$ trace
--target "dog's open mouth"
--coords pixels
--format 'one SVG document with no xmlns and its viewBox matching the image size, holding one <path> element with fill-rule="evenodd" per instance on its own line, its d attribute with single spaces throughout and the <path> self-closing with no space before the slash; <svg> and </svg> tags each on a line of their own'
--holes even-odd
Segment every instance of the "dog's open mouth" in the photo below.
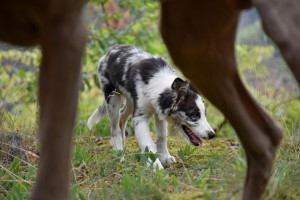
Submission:
<svg viewBox="0 0 300 200">
<path fill-rule="evenodd" d="M 185 133 L 188 137 L 191 143 L 196 146 L 200 146 L 202 143 L 201 139 L 194 134 L 187 126 L 183 125 L 182 124 L 182 129 L 183 129 Z"/>
</svg>

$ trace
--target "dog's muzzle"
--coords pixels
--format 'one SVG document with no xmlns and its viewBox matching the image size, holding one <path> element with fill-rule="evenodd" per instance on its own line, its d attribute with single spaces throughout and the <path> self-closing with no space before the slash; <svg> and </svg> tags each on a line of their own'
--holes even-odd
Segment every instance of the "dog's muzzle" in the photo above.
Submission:
<svg viewBox="0 0 300 200">
<path fill-rule="evenodd" d="M 192 130 L 187 127 L 188 126 L 182 125 L 182 128 L 184 132 L 188 137 L 190 141 L 194 146 L 198 146 L 202 145 L 202 143 L 201 139 L 192 132 Z"/>
</svg>

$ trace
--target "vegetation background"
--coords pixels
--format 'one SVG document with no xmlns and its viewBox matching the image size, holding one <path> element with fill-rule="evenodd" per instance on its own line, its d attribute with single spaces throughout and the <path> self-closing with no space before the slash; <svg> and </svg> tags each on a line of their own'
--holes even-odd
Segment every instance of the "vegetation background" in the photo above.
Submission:
<svg viewBox="0 0 300 200">
<path fill-rule="evenodd" d="M 109 143 L 109 119 L 105 119 L 90 131 L 86 126 L 87 119 L 102 101 L 103 96 L 99 89 L 99 83 L 96 73 L 98 59 L 112 46 L 118 44 L 130 44 L 138 46 L 153 54 L 160 55 L 172 62 L 160 37 L 158 29 L 159 5 L 157 1 L 123 0 L 91 0 L 84 9 L 87 24 L 90 32 L 83 60 L 82 87 L 80 93 L 77 121 L 75 129 L 71 175 L 72 180 L 72 199 L 229 199 L 240 199 L 246 167 L 246 162 L 244 152 L 234 131 L 222 114 L 206 100 L 208 120 L 213 127 L 219 128 L 216 139 L 209 141 L 204 141 L 203 146 L 199 148 L 188 146 L 177 133 L 175 129 L 170 128 L 169 147 L 171 154 L 176 157 L 177 163 L 164 170 L 155 172 L 146 168 L 144 164 L 148 157 L 153 158 L 158 156 L 150 153 L 141 153 L 134 135 L 131 123 L 127 126 L 128 137 L 126 150 L 122 152 L 113 151 Z M 240 22 L 236 45 L 236 53 L 239 65 L 239 70 L 247 87 L 265 109 L 284 128 L 284 139 L 278 153 L 270 182 L 264 195 L 263 199 L 288 199 L 293 200 L 300 199 L 300 101 L 300 94 L 296 83 L 290 74 L 277 49 L 262 31 L 259 18 L 255 10 L 245 11 Z M 0 62 L 0 199 L 28 199 L 35 180 L 39 151 L 37 140 L 38 121 L 37 82 L 38 66 L 41 60 L 41 55 L 39 47 L 26 48 L 14 47 L 7 44 L 0 43 Z M 151 131 L 155 136 L 155 127 L 151 121 Z M 125 155 L 125 161 L 120 162 L 121 155 Z M 179 76 L 183 76 L 177 69 Z"/>
</svg>

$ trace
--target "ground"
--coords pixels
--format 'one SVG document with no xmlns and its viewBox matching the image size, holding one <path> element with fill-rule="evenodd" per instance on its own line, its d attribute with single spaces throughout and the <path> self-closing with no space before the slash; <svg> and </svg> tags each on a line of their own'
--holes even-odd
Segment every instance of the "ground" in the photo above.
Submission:
<svg viewBox="0 0 300 200">
<path fill-rule="evenodd" d="M 170 136 L 168 141 L 170 153 L 176 158 L 177 162 L 164 170 L 155 171 L 145 166 L 145 162 L 149 157 L 155 159 L 157 155 L 149 153 L 141 153 L 136 140 L 134 136 L 129 136 L 126 142 L 126 149 L 122 152 L 113 151 L 110 144 L 110 137 L 82 136 L 75 136 L 74 143 L 71 176 L 73 199 L 180 199 L 238 199 L 241 195 L 245 173 L 246 162 L 243 150 L 238 141 L 225 136 L 208 141 L 203 141 L 202 147 L 193 147 L 188 145 L 179 136 Z M 284 199 L 297 200 L 300 196 L 300 181 L 299 177 L 300 161 L 299 157 L 300 147 L 299 141 L 284 141 L 278 153 L 273 174 L 263 199 L 279 200 Z M 0 175 L 0 199 L 27 199 L 34 182 L 37 164 L 35 160 L 28 160 L 28 156 L 23 159 L 16 159 L 11 163 L 1 164 Z M 36 141 L 31 138 L 23 138 L 23 148 L 33 153 L 38 153 Z M 124 154 L 125 160 L 121 162 L 120 159 Z"/>
</svg>

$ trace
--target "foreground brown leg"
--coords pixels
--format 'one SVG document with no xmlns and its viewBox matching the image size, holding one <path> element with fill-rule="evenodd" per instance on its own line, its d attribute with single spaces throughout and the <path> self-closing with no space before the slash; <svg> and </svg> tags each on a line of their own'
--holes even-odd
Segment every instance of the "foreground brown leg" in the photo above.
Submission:
<svg viewBox="0 0 300 200">
<path fill-rule="evenodd" d="M 247 173 L 243 196 L 243 200 L 256 200 L 260 198 L 265 188 L 269 178 L 275 154 L 282 137 L 282 133 L 280 129 L 255 101 L 246 90 L 239 77 L 236 67 L 234 52 L 234 40 L 237 22 L 239 15 L 239 10 L 228 4 L 229 1 L 218 0 L 206 1 L 190 0 L 183 3 L 179 0 L 162 2 L 161 21 L 161 33 L 171 55 L 176 65 L 180 67 L 184 73 L 212 103 L 218 107 L 226 116 L 236 131 L 245 149 L 248 164 Z"/>
<path fill-rule="evenodd" d="M 264 28 L 266 32 L 270 37 L 278 46 L 284 58 L 288 64 L 295 77 L 300 87 L 300 58 L 299 54 L 300 50 L 300 26 L 299 22 L 300 16 L 300 0 L 253 0 L 253 4 L 258 10 L 262 18 Z"/>
<path fill-rule="evenodd" d="M 70 155 L 72 139 L 72 134 L 77 106 L 77 100 L 79 88 L 81 61 L 81 57 L 83 52 L 86 35 L 86 31 L 82 22 L 77 16 L 71 19 L 61 20 L 61 22 L 55 22 L 55 25 L 51 26 L 47 24 L 48 27 L 43 27 L 42 38 L 42 48 L 43 58 L 41 67 L 39 80 L 40 86 L 39 100 L 41 109 L 40 116 L 40 128 L 41 156 L 37 180 L 36 187 L 32 195 L 32 199 L 53 200 L 64 200 L 69 198 L 68 194 L 69 186 Z"/>
</svg>

